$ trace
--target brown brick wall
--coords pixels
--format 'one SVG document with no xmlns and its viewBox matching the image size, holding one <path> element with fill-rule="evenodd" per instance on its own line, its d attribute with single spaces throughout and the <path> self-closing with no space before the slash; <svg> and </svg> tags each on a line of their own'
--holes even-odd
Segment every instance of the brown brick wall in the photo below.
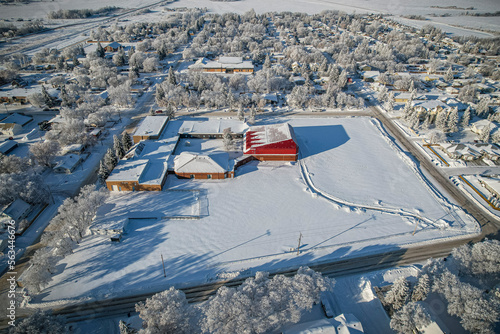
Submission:
<svg viewBox="0 0 500 334">
<path fill-rule="evenodd" d="M 255 158 L 261 161 L 297 161 L 297 155 L 251 155 Z"/>
<path fill-rule="evenodd" d="M 197 179 L 208 179 L 208 175 L 210 174 L 211 175 L 211 179 L 217 179 L 234 178 L 234 172 L 226 172 L 228 173 L 195 173 L 191 174 L 187 173 L 176 173 L 177 177 L 180 178 L 191 178 L 191 175 L 195 176 L 192 178 Z M 226 174 L 227 177 L 225 177 L 225 174 Z"/>
</svg>

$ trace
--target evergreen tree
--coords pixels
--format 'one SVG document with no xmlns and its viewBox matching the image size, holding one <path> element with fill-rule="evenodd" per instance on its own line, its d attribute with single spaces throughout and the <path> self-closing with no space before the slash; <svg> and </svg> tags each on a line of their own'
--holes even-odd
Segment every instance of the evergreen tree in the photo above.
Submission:
<svg viewBox="0 0 500 334">
<path fill-rule="evenodd" d="M 489 125 L 485 127 L 484 127 L 480 134 L 479 138 L 482 142 L 487 143 L 489 142 L 490 138 L 490 131 L 491 133 L 490 125 Z"/>
<path fill-rule="evenodd" d="M 479 102 L 476 109 L 476 114 L 480 117 L 486 118 L 488 116 L 489 112 L 489 108 L 490 98 L 488 97 L 483 97 Z"/>
<path fill-rule="evenodd" d="M 73 67 L 75 67 L 79 65 L 80 65 L 80 63 L 76 55 L 73 57 Z"/>
<path fill-rule="evenodd" d="M 461 121 L 461 125 L 464 129 L 468 127 L 470 123 L 471 117 L 471 112 L 470 105 L 464 112 Z"/>
<path fill-rule="evenodd" d="M 394 310 L 398 310 L 403 307 L 406 303 L 409 293 L 409 288 L 408 283 L 405 277 L 399 277 L 394 283 L 390 290 L 386 293 L 385 301 L 392 306 Z"/>
<path fill-rule="evenodd" d="M 45 104 L 50 108 L 54 106 L 55 106 L 56 100 L 56 99 L 49 94 L 48 93 L 44 85 L 42 85 L 42 96 Z"/>
<path fill-rule="evenodd" d="M 168 80 L 167 78 L 168 83 L 173 84 L 171 85 L 176 85 L 177 83 L 174 71 L 172 67 L 170 67 L 169 69 L 168 76 Z"/>
<path fill-rule="evenodd" d="M 422 129 L 424 130 L 428 130 L 430 126 L 430 120 L 431 118 L 429 113 L 427 113 L 425 117 L 425 119 L 421 126 Z"/>
<path fill-rule="evenodd" d="M 135 47 L 131 46 L 128 52 L 128 59 L 130 59 L 135 52 L 134 48 Z"/>
<path fill-rule="evenodd" d="M 271 63 L 269 55 L 266 55 L 265 61 L 263 65 L 263 69 L 264 68 L 266 69 L 271 67 Z"/>
<path fill-rule="evenodd" d="M 57 70 L 63 70 L 64 68 L 64 60 L 63 56 L 61 56 L 57 58 L 56 67 Z"/>
<path fill-rule="evenodd" d="M 426 299 L 428 294 L 430 290 L 429 276 L 426 274 L 424 274 L 420 276 L 418 281 L 416 285 L 413 290 L 412 294 L 411 299 L 413 302 L 422 301 Z"/>
<path fill-rule="evenodd" d="M 105 57 L 105 51 L 100 42 L 98 41 L 97 45 L 96 54 L 98 57 L 103 58 Z"/>
<path fill-rule="evenodd" d="M 114 150 L 111 148 L 110 147 L 107 151 L 106 155 L 104 157 L 104 163 L 106 167 L 109 171 L 112 171 L 117 164 L 118 163 L 118 159 L 116 155 Z"/>
<path fill-rule="evenodd" d="M 223 145 L 225 150 L 228 151 L 232 150 L 234 146 L 234 141 L 231 132 L 231 128 L 225 128 L 223 132 Z"/>
<path fill-rule="evenodd" d="M 344 70 L 343 70 L 338 79 L 337 85 L 342 89 L 346 87 L 348 79 L 347 78 L 347 72 Z"/>
<path fill-rule="evenodd" d="M 71 106 L 72 104 L 69 96 L 66 90 L 65 86 L 62 86 L 60 95 L 61 103 L 62 106 Z"/>
<path fill-rule="evenodd" d="M 412 302 L 406 305 L 400 310 L 393 315 L 390 323 L 390 327 L 397 332 L 402 334 L 415 333 L 419 333 L 418 329 L 427 326 L 431 321 L 431 317 L 419 303 Z"/>
<path fill-rule="evenodd" d="M 459 121 L 458 110 L 457 108 L 453 108 L 448 114 L 447 119 L 447 127 L 450 132 L 457 132 L 458 130 L 458 123 Z"/>
<path fill-rule="evenodd" d="M 117 158 L 120 159 L 125 155 L 125 151 L 120 140 L 119 139 L 117 135 L 114 135 L 113 138 L 113 148 L 115 152 Z"/>
<path fill-rule="evenodd" d="M 239 105 L 239 106 L 237 115 L 239 120 L 242 121 L 243 121 L 245 117 L 244 114 L 244 109 L 242 104 Z"/>
<path fill-rule="evenodd" d="M 60 316 L 55 316 L 50 313 L 45 311 L 38 310 L 32 314 L 28 317 L 20 321 L 16 321 L 16 325 L 12 327 L 9 332 L 11 334 L 30 334 L 35 333 L 52 334 L 56 334 L 63 333 L 67 332 L 64 319 Z"/>
<path fill-rule="evenodd" d="M 105 163 L 104 163 L 102 159 L 100 162 L 100 166 L 98 172 L 98 177 L 99 181 L 103 184 L 105 184 L 105 181 L 108 177 L 110 173 L 109 169 L 107 168 Z"/>
<path fill-rule="evenodd" d="M 437 128 L 444 132 L 448 131 L 447 130 L 447 121 L 446 123 L 447 117 L 447 112 L 444 110 L 440 111 L 436 117 L 435 124 Z"/>
<path fill-rule="evenodd" d="M 126 153 L 133 145 L 133 142 L 131 137 L 129 133 L 125 132 L 124 132 L 121 137 L 122 146 Z"/>
<path fill-rule="evenodd" d="M 453 81 L 454 77 L 453 73 L 452 66 L 450 66 L 447 71 L 444 77 L 445 81 L 449 82 Z"/>
</svg>

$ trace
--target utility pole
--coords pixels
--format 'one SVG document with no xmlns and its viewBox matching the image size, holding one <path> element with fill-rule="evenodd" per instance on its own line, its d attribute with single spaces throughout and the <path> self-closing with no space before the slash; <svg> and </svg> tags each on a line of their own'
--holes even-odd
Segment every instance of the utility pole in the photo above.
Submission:
<svg viewBox="0 0 500 334">
<path fill-rule="evenodd" d="M 298 243 L 297 252 L 297 257 L 300 253 L 300 249 L 301 243 L 302 234 L 300 232 Z"/>
<path fill-rule="evenodd" d="M 164 277 L 166 277 L 165 266 L 164 267 L 164 262 L 162 254 L 161 255 L 163 269 Z"/>
<path fill-rule="evenodd" d="M 417 219 L 414 231 L 413 232 L 412 236 L 414 236 L 416 232 L 416 228 L 417 230 L 419 220 Z"/>
</svg>

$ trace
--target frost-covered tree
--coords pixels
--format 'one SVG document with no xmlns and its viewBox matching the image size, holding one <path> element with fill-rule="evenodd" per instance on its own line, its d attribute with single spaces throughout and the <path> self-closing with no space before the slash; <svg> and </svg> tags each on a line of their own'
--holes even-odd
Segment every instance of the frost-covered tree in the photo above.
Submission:
<svg viewBox="0 0 500 334">
<path fill-rule="evenodd" d="M 485 143 L 487 143 L 490 141 L 490 137 L 491 131 L 490 125 L 484 127 L 481 132 L 479 136 L 479 140 L 480 140 Z"/>
<path fill-rule="evenodd" d="M 239 120 L 242 121 L 243 121 L 245 117 L 244 114 L 244 109 L 242 105 L 240 103 L 237 114 Z"/>
<path fill-rule="evenodd" d="M 277 275 L 270 279 L 267 273 L 258 272 L 254 278 L 248 279 L 237 289 L 224 287 L 219 289 L 215 296 L 211 297 L 202 310 L 201 327 L 202 331 L 213 333 L 264 333 L 276 330 L 288 323 L 295 323 L 300 320 L 302 311 L 311 309 L 314 303 L 319 301 L 320 292 L 328 289 L 329 281 L 317 273 L 308 268 L 300 268 L 294 277 L 286 277 L 282 275 Z"/>
<path fill-rule="evenodd" d="M 58 334 L 66 332 L 65 323 L 64 319 L 60 316 L 54 316 L 49 312 L 45 311 L 37 310 L 28 317 L 16 323 L 16 326 L 10 328 L 9 334 L 31 334 L 35 333 L 40 334 Z"/>
<path fill-rule="evenodd" d="M 104 157 L 104 163 L 106 167 L 107 167 L 109 171 L 112 171 L 117 164 L 118 163 L 118 159 L 115 152 L 112 148 L 109 148 L 106 153 Z"/>
<path fill-rule="evenodd" d="M 251 109 L 250 107 L 250 113 L 249 117 L 247 121 L 250 124 L 254 124 L 256 120 L 256 110 L 253 106 Z"/>
<path fill-rule="evenodd" d="M 444 110 L 443 110 L 439 112 L 438 113 L 436 117 L 435 124 L 438 129 L 444 132 L 447 132 L 448 128 L 447 127 L 447 118 L 448 112 Z"/>
<path fill-rule="evenodd" d="M 452 66 L 450 66 L 444 76 L 445 81 L 449 82 L 453 81 L 454 77 Z"/>
<path fill-rule="evenodd" d="M 58 142 L 45 140 L 47 141 L 33 143 L 30 147 L 29 151 L 29 155 L 38 165 L 43 166 L 50 167 L 53 161 L 53 160 L 60 150 L 60 146 L 59 146 Z"/>
<path fill-rule="evenodd" d="M 159 61 L 157 57 L 148 57 L 144 60 L 143 65 L 143 71 L 146 72 L 156 72 L 160 66 Z"/>
<path fill-rule="evenodd" d="M 168 83 L 173 84 L 171 85 L 176 85 L 177 83 L 176 77 L 174 71 L 172 67 L 170 67 L 169 70 L 167 78 Z"/>
<path fill-rule="evenodd" d="M 387 293 L 385 297 L 385 301 L 392 306 L 393 310 L 398 310 L 404 306 L 409 296 L 409 286 L 407 281 L 405 277 L 399 277 L 393 284 L 391 288 Z"/>
<path fill-rule="evenodd" d="M 105 56 L 105 51 L 100 42 L 101 41 L 98 41 L 96 51 L 96 55 L 101 58 L 104 58 Z"/>
<path fill-rule="evenodd" d="M 452 253 L 453 263 L 457 266 L 459 275 L 483 276 L 487 274 L 496 274 L 500 273 L 500 242 L 497 240 L 490 240 L 486 239 L 485 241 L 471 245 L 466 244 L 457 248 L 453 249 Z"/>
<path fill-rule="evenodd" d="M 431 322 L 431 318 L 429 314 L 422 306 L 422 305 L 416 302 L 412 302 L 407 304 L 398 311 L 393 314 L 390 324 L 390 327 L 397 332 L 403 334 L 413 333 L 417 333 L 419 329 L 426 326 Z"/>
<path fill-rule="evenodd" d="M 126 60 L 125 55 L 125 53 L 122 47 L 120 47 L 117 53 L 113 55 L 112 59 L 113 63 L 117 66 L 121 66 L 125 65 Z"/>
<path fill-rule="evenodd" d="M 120 334 L 136 334 L 137 332 L 135 329 L 130 326 L 131 325 L 126 323 L 122 320 L 120 320 L 119 323 L 119 328 Z"/>
<path fill-rule="evenodd" d="M 108 177 L 110 173 L 109 169 L 107 168 L 105 163 L 101 160 L 98 172 L 98 178 L 101 183 L 101 184 L 105 184 L 105 182 Z"/>
<path fill-rule="evenodd" d="M 453 133 L 458 131 L 458 124 L 459 120 L 458 109 L 456 108 L 452 108 L 452 109 L 448 114 L 446 124 L 447 130 Z"/>
<path fill-rule="evenodd" d="M 145 303 L 140 303 L 136 304 L 136 310 L 143 321 L 143 328 L 140 333 L 146 334 L 183 333 L 190 334 L 194 331 L 190 321 L 193 314 L 193 308 L 189 305 L 183 292 L 172 287 L 168 290 L 158 293 L 147 299 Z"/>
<path fill-rule="evenodd" d="M 348 79 L 347 76 L 347 72 L 344 70 L 343 70 L 340 75 L 337 83 L 338 87 L 342 89 L 346 87 Z"/>
<path fill-rule="evenodd" d="M 231 131 L 231 128 L 227 128 L 223 130 L 223 142 L 224 150 L 229 151 L 233 149 L 234 147 L 234 142 Z"/>
<path fill-rule="evenodd" d="M 422 274 L 419 278 L 417 283 L 413 289 L 412 292 L 411 296 L 411 300 L 414 302 L 425 300 L 430 290 L 430 286 L 429 277 L 427 274 Z"/>
<path fill-rule="evenodd" d="M 42 85 L 41 93 L 45 104 L 46 105 L 50 108 L 52 108 L 56 103 L 56 98 L 50 95 L 47 91 L 44 85 Z"/>
<path fill-rule="evenodd" d="M 464 112 L 461 121 L 461 125 L 464 129 L 468 127 L 470 123 L 471 117 L 471 112 L 470 105 Z"/>
<path fill-rule="evenodd" d="M 477 105 L 476 110 L 476 114 L 480 117 L 486 118 L 487 117 L 489 113 L 489 109 L 490 99 L 489 97 L 482 97 Z"/>
<path fill-rule="evenodd" d="M 125 132 L 124 132 L 121 137 L 121 142 L 123 147 L 126 153 L 133 145 L 133 142 L 131 137 L 129 133 Z"/>
<path fill-rule="evenodd" d="M 117 135 L 114 135 L 113 138 L 113 148 L 118 159 L 122 159 L 125 154 L 125 151 L 119 138 Z"/>
<path fill-rule="evenodd" d="M 131 82 L 128 80 L 122 84 L 115 87 L 109 86 L 111 87 L 108 87 L 109 98 L 112 103 L 117 106 L 122 107 L 127 107 L 131 105 L 132 103 L 132 98 L 130 92 L 131 86 Z"/>
</svg>

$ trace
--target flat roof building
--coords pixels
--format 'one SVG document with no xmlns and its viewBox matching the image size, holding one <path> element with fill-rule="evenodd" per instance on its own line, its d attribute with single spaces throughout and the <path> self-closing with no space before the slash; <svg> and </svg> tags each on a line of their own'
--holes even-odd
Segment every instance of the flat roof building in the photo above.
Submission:
<svg viewBox="0 0 500 334">
<path fill-rule="evenodd" d="M 142 140 L 158 139 L 163 131 L 168 121 L 169 117 L 167 116 L 146 116 L 139 126 L 135 132 L 133 136 L 134 143 L 137 143 Z"/>
<path fill-rule="evenodd" d="M 226 73 L 230 74 L 235 73 L 254 73 L 254 67 L 251 61 L 244 61 L 242 57 L 219 57 L 219 59 L 215 61 L 210 60 L 206 58 L 201 58 L 195 62 L 195 64 L 188 66 L 189 70 L 195 71 L 199 71 L 213 73 Z"/>
</svg>

